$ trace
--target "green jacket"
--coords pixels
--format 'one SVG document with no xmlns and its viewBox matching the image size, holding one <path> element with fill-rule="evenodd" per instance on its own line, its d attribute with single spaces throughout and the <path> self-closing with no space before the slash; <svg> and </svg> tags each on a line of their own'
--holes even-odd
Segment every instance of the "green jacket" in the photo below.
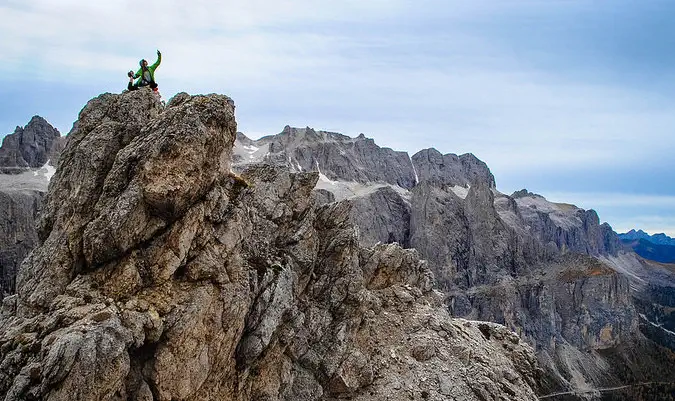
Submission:
<svg viewBox="0 0 675 401">
<path fill-rule="evenodd" d="M 147 65 L 149 66 L 147 68 L 150 74 L 151 79 L 154 83 L 155 80 L 154 77 L 154 73 L 157 67 L 160 65 L 161 61 L 161 53 L 160 53 L 155 63 L 151 65 Z M 143 68 L 141 67 L 135 74 L 133 78 L 138 78 L 136 82 L 135 81 L 136 86 L 142 82 Z"/>
</svg>

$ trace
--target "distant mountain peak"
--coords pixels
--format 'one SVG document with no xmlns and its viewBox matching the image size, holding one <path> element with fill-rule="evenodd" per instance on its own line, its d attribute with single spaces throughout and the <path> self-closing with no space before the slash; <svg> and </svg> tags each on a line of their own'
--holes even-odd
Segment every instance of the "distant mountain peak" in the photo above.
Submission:
<svg viewBox="0 0 675 401">
<path fill-rule="evenodd" d="M 235 156 L 235 164 L 241 165 L 263 161 L 274 164 L 284 164 L 296 171 L 318 171 L 333 181 L 355 182 L 366 185 L 377 183 L 386 183 L 410 190 L 421 182 L 428 181 L 445 185 L 467 187 L 473 183 L 485 183 L 491 188 L 495 188 L 495 180 L 486 163 L 470 153 L 460 155 L 444 154 L 433 148 L 421 150 L 411 157 L 408 153 L 377 145 L 374 140 L 361 133 L 355 138 L 340 133 L 318 130 L 309 127 L 297 128 L 286 125 L 280 134 L 265 136 L 252 142 L 244 135 L 238 135 L 234 150 Z"/>
<path fill-rule="evenodd" d="M 4 138 L 0 147 L 0 169 L 3 172 L 13 173 L 25 169 L 42 167 L 48 162 L 54 165 L 63 146 L 63 142 L 60 132 L 41 116 L 36 115 L 31 118 L 28 124 L 23 127 L 17 126 L 15 131 Z"/>
<path fill-rule="evenodd" d="M 541 198 L 543 199 L 545 198 L 541 195 L 534 193 L 530 192 L 526 189 L 522 189 L 518 191 L 516 191 L 510 196 L 515 199 L 529 197 Z"/>
<path fill-rule="evenodd" d="M 663 245 L 675 246 L 675 239 L 668 236 L 664 233 L 659 233 L 651 235 L 644 231 L 640 229 L 636 230 L 632 229 L 626 233 L 618 234 L 620 239 L 626 241 L 632 241 L 641 239 L 645 240 L 654 244 Z"/>
</svg>

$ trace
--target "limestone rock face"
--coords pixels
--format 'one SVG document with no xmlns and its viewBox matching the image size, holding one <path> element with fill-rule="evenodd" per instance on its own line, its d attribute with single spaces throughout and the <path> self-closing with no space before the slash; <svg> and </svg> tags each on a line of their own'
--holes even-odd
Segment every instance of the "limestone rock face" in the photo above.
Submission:
<svg viewBox="0 0 675 401">
<path fill-rule="evenodd" d="M 397 185 L 404 188 L 410 188 L 415 185 L 415 177 L 411 161 L 407 153 L 394 151 L 388 148 L 381 148 L 375 144 L 373 140 L 362 135 L 354 138 L 339 134 L 322 131 L 316 131 L 308 127 L 301 129 L 286 126 L 280 134 L 262 138 L 254 143 L 256 147 L 267 149 L 266 161 L 276 164 L 288 165 L 301 171 L 322 171 L 328 179 L 363 183 L 376 182 L 382 182 Z"/>
<path fill-rule="evenodd" d="M 397 243 L 406 248 L 410 248 L 410 217 L 411 209 L 409 200 L 390 187 L 384 185 L 373 192 L 363 196 L 353 198 L 348 201 L 352 204 L 351 219 L 359 229 L 359 240 L 362 245 L 372 246 L 378 243 Z"/>
<path fill-rule="evenodd" d="M 148 89 L 119 95 L 103 94 L 84 107 L 61 157 L 44 204 L 39 226 L 41 245 L 20 265 L 18 294 L 4 299 L 0 319 L 0 394 L 8 401 L 29 399 L 68 400 L 332 400 L 348 398 L 367 400 L 412 399 L 446 400 L 450 397 L 469 400 L 509 399 L 535 400 L 541 373 L 531 347 L 502 325 L 450 318 L 440 293 L 433 290 L 434 276 L 415 251 L 387 243 L 364 249 L 351 219 L 354 204 L 347 202 L 323 203 L 312 195 L 320 174 L 261 164 L 246 166 L 238 176 L 230 172 L 231 153 L 236 133 L 233 102 L 225 96 L 179 94 L 163 107 Z"/>
<path fill-rule="evenodd" d="M 25 127 L 18 127 L 14 133 L 6 136 L 0 148 L 0 299 L 15 292 L 15 281 L 17 268 L 23 259 L 38 243 L 35 225 L 37 214 L 48 185 L 49 177 L 53 171 L 64 142 L 57 130 L 41 117 L 35 115 Z"/>
<path fill-rule="evenodd" d="M 593 210 L 584 210 L 568 204 L 549 202 L 541 196 L 522 190 L 513 194 L 511 198 L 502 195 L 502 204 L 498 208 L 507 221 L 514 226 L 521 226 L 527 230 L 542 243 L 555 245 L 562 252 L 570 251 L 576 253 L 592 255 L 616 255 L 621 248 L 619 237 L 606 222 L 601 225 L 597 213 Z M 518 218 L 509 218 L 508 212 L 503 204 L 515 201 L 518 212 Z"/>
<path fill-rule="evenodd" d="M 15 292 L 16 272 L 20 263 L 38 243 L 38 237 L 34 226 L 38 210 L 44 196 L 44 192 L 33 190 L 19 190 L 6 188 L 0 191 L 0 299 Z"/>
<path fill-rule="evenodd" d="M 479 182 L 484 183 L 490 188 L 495 188 L 495 179 L 486 164 L 471 154 L 465 154 L 458 156 L 454 154 L 449 154 L 443 155 L 434 148 L 423 150 L 415 154 L 412 158 L 419 180 L 432 182 L 438 185 L 455 186 L 459 186 L 466 187 L 474 182 Z"/>
<path fill-rule="evenodd" d="M 23 128 L 17 127 L 14 133 L 7 135 L 3 140 L 0 150 L 0 170 L 4 173 L 13 173 L 23 168 L 36 168 L 44 166 L 49 161 L 55 166 L 59 154 L 63 146 L 63 141 L 58 130 L 53 127 L 45 120 L 41 117 L 35 115 L 28 124 Z"/>
<path fill-rule="evenodd" d="M 494 284 L 504 277 L 513 276 L 523 272 L 527 266 L 527 261 L 534 262 L 540 249 L 533 244 L 531 248 L 521 246 L 529 237 L 518 237 L 500 218 L 493 205 L 494 196 L 488 184 L 477 181 L 464 193 L 459 194 L 428 181 L 424 181 L 413 189 L 411 221 L 411 246 L 419 250 L 430 262 L 442 287 L 448 289 L 456 286 L 466 289 L 477 285 Z"/>
<path fill-rule="evenodd" d="M 569 204 L 551 202 L 526 190 L 518 191 L 510 196 L 500 193 L 495 186 L 495 180 L 487 165 L 472 155 L 442 154 L 434 149 L 422 150 L 410 158 L 411 169 L 404 163 L 401 155 L 375 145 L 357 146 L 364 138 L 351 138 L 338 134 L 288 127 L 280 134 L 254 141 L 240 134 L 235 145 L 235 163 L 238 170 L 250 163 L 262 162 L 286 166 L 295 171 L 317 171 L 320 177 L 314 192 L 320 205 L 347 199 L 352 206 L 350 221 L 358 227 L 360 244 L 394 243 L 417 250 L 435 276 L 437 289 L 444 293 L 446 306 L 453 316 L 501 323 L 518 332 L 537 349 L 540 363 L 547 371 L 547 388 L 552 392 L 568 389 L 583 389 L 609 386 L 641 380 L 669 381 L 665 367 L 675 362 L 673 358 L 653 358 L 641 365 L 630 355 L 659 355 L 662 349 L 646 340 L 638 328 L 659 332 L 649 338 L 667 338 L 670 323 L 664 312 L 669 309 L 644 284 L 657 284 L 659 293 L 667 293 L 675 284 L 675 279 L 660 280 L 656 274 L 633 274 L 641 263 L 624 258 L 618 237 L 607 223 L 601 225 L 596 211 L 581 209 Z M 424 346 L 415 352 L 420 359 L 428 358 L 428 350 Z M 382 167 L 399 174 L 398 178 L 382 173 Z M 625 375 L 624 366 L 630 366 L 631 375 Z M 640 296 L 640 307 L 636 308 L 635 296 Z M 359 148 L 358 158 L 352 151 Z"/>
</svg>

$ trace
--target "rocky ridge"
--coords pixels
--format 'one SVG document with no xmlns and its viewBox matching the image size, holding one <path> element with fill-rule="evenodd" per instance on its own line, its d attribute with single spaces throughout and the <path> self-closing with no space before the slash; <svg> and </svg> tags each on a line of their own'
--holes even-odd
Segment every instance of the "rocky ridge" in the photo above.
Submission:
<svg viewBox="0 0 675 401">
<path fill-rule="evenodd" d="M 350 398 L 365 400 L 409 399 L 447 400 L 535 399 L 541 372 L 530 346 L 498 324 L 450 318 L 443 303 L 443 296 L 433 289 L 434 276 L 416 252 L 389 243 L 364 248 L 351 221 L 353 205 L 349 201 L 324 204 L 313 191 L 320 177 L 318 172 L 293 172 L 278 166 L 255 164 L 240 169 L 240 176 L 229 172 L 236 127 L 233 102 L 225 96 L 178 94 L 164 107 L 149 91 L 141 90 L 120 95 L 103 94 L 85 106 L 62 154 L 43 207 L 38 231 L 41 243 L 20 266 L 17 295 L 4 299 L 0 319 L 0 392 L 7 401 L 29 399 L 80 400 L 332 400 Z"/>
<path fill-rule="evenodd" d="M 29 168 L 40 168 L 49 162 L 52 165 L 56 165 L 60 153 L 64 145 L 64 141 L 61 137 L 60 133 L 43 118 L 39 116 L 34 116 L 24 128 L 16 126 L 15 132 L 4 137 L 0 149 L 0 171 L 3 173 L 17 173 Z"/>
<path fill-rule="evenodd" d="M 14 133 L 6 136 L 0 148 L 0 299 L 15 292 L 15 279 L 18 266 L 23 259 L 38 243 L 37 233 L 35 229 L 36 217 L 47 187 L 65 140 L 56 129 L 41 117 L 35 115 L 25 127 L 17 127 Z"/>
<path fill-rule="evenodd" d="M 675 239 L 668 236 L 663 233 L 659 233 L 652 235 L 650 235 L 642 230 L 635 230 L 633 229 L 626 233 L 619 234 L 619 238 L 622 240 L 636 240 L 643 239 L 655 244 L 664 245 L 675 246 Z"/>
<path fill-rule="evenodd" d="M 617 236 L 608 224 L 601 224 L 596 212 L 549 201 L 525 190 L 509 195 L 500 193 L 487 166 L 472 155 L 443 155 L 434 149 L 424 150 L 411 156 L 379 147 L 363 136 L 351 138 L 338 134 L 286 127 L 279 135 L 252 140 L 240 133 L 235 144 L 235 169 L 243 168 L 252 161 L 285 166 L 295 171 L 314 171 L 321 175 L 314 192 L 321 203 L 345 200 L 353 205 L 350 218 L 359 230 L 359 240 L 364 245 L 395 242 L 406 248 L 416 249 L 429 264 L 437 280 L 436 287 L 445 294 L 447 308 L 456 316 L 501 323 L 520 333 L 537 349 L 540 363 L 548 370 L 550 391 L 598 388 L 657 378 L 670 381 L 673 377 L 639 367 L 627 354 L 659 355 L 650 360 L 653 366 L 671 367 L 673 359 L 644 337 L 637 328 L 645 326 L 635 299 L 641 281 L 654 280 L 654 274 L 639 277 L 640 262 L 624 252 Z M 633 372 L 630 378 L 615 369 L 617 365 L 627 366 Z M 675 278 L 664 273 L 666 286 L 675 286 Z M 398 177 L 381 173 L 380 169 L 399 173 Z"/>
</svg>

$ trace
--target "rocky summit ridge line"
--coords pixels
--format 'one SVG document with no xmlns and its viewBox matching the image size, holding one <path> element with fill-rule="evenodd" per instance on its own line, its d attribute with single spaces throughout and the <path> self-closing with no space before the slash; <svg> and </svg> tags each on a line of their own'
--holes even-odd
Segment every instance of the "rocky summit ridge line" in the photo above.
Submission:
<svg viewBox="0 0 675 401">
<path fill-rule="evenodd" d="M 495 180 L 487 165 L 472 155 L 442 154 L 434 149 L 423 150 L 412 156 L 377 146 L 372 140 L 362 135 L 354 138 L 335 133 L 286 126 L 280 134 L 253 140 L 240 133 L 235 143 L 234 169 L 244 169 L 248 164 L 261 162 L 284 166 L 294 171 L 316 171 L 320 177 L 315 190 L 319 202 L 343 201 L 351 204 L 350 220 L 359 229 L 359 242 L 366 247 L 381 243 L 394 243 L 417 250 L 435 274 L 438 289 L 446 295 L 445 303 L 454 316 L 501 323 L 516 331 L 536 348 L 540 363 L 547 371 L 546 389 L 550 392 L 584 390 L 655 381 L 670 382 L 670 392 L 674 387 L 672 342 L 669 338 L 673 320 L 668 311 L 675 307 L 675 269 L 650 263 L 623 249 L 617 235 L 607 223 L 601 224 L 597 212 L 550 201 L 525 189 L 508 196 L 496 190 Z M 626 391 L 623 399 L 637 399 L 638 393 Z"/>
<path fill-rule="evenodd" d="M 42 167 L 49 162 L 53 165 L 56 165 L 60 153 L 64 145 L 64 142 L 58 130 L 53 127 L 43 118 L 39 116 L 34 116 L 25 127 L 16 127 L 15 132 L 4 137 L 0 149 L 0 172 L 5 173 L 18 173 L 27 168 L 38 168 Z"/>
<path fill-rule="evenodd" d="M 193 96 L 178 94 L 164 107 L 150 91 L 141 90 L 119 95 L 105 94 L 91 100 L 82 111 L 60 159 L 40 216 L 38 233 L 42 243 L 21 264 L 16 294 L 3 300 L 0 320 L 0 394 L 7 400 L 333 400 L 444 399 L 481 400 L 504 399 L 535 400 L 541 373 L 531 347 L 512 332 L 499 324 L 450 318 L 440 293 L 433 289 L 434 276 L 416 252 L 390 243 L 363 248 L 351 219 L 351 202 L 321 203 L 313 191 L 321 174 L 259 164 L 244 167 L 239 176 L 229 171 L 236 130 L 233 101 L 222 95 Z"/>
</svg>

